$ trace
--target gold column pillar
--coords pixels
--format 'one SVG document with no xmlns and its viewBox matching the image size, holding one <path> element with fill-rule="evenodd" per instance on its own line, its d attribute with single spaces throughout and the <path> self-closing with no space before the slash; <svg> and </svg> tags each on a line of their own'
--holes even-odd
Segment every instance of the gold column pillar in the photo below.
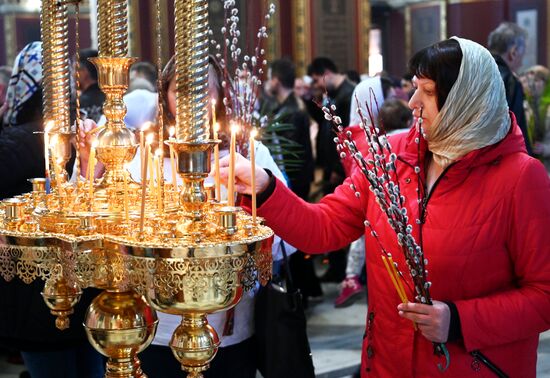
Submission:
<svg viewBox="0 0 550 378">
<path fill-rule="evenodd" d="M 306 74 L 307 65 L 308 65 L 312 57 L 311 44 L 311 22 L 310 18 L 311 10 L 309 0 L 292 0 L 292 14 L 293 36 L 293 54 L 296 67 L 296 72 L 298 76 Z"/>
<path fill-rule="evenodd" d="M 357 7 L 358 5 L 358 17 L 357 21 L 358 35 L 358 62 L 359 64 L 357 68 L 360 73 L 369 73 L 369 37 L 371 25 L 371 8 L 369 0 L 358 0 Z"/>
<path fill-rule="evenodd" d="M 176 136 L 178 140 L 189 142 L 206 142 L 209 138 L 209 128 L 206 127 L 208 110 L 208 0 L 175 0 L 175 55 L 176 89 L 177 93 L 176 100 Z"/>
<path fill-rule="evenodd" d="M 266 56 L 267 61 L 271 62 L 281 57 L 281 45 L 280 24 L 277 19 L 282 16 L 280 8 L 280 0 L 272 0 L 271 3 L 275 5 L 275 9 L 277 10 L 275 17 L 271 17 L 267 25 L 269 32 L 270 38 L 267 39 Z M 266 9 L 261 9 L 265 13 Z"/>
</svg>

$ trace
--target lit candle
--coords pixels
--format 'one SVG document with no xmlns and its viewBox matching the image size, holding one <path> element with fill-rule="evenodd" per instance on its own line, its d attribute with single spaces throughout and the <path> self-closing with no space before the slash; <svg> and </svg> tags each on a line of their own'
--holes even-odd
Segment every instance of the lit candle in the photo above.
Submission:
<svg viewBox="0 0 550 378">
<path fill-rule="evenodd" d="M 162 151 L 159 147 L 159 149 L 157 149 L 155 154 L 156 166 L 157 189 L 157 208 L 159 212 L 162 212 L 163 208 L 161 184 L 161 180 L 163 180 L 163 177 L 161 175 L 161 169 Z"/>
<path fill-rule="evenodd" d="M 128 167 L 126 166 L 124 167 L 123 176 L 123 197 L 124 203 L 125 219 L 126 223 L 129 223 L 129 212 L 128 191 L 128 182 L 127 184 Z"/>
<path fill-rule="evenodd" d="M 149 134 L 148 136 L 147 134 L 146 147 L 148 159 L 146 159 L 146 163 L 148 167 L 147 169 L 149 174 L 148 176 L 149 178 L 149 189 L 150 195 L 154 195 L 154 170 L 153 159 L 154 157 L 152 153 L 151 146 L 152 143 L 154 138 L 153 134 Z"/>
<path fill-rule="evenodd" d="M 142 164 L 141 178 L 142 194 L 141 199 L 140 222 L 140 236 L 143 232 L 144 226 L 145 206 L 147 181 L 146 183 L 147 171 L 147 164 Z M 147 146 L 143 148 L 145 152 L 143 157 L 143 161 L 146 162 L 148 161 L 149 149 L 149 145 L 152 141 L 152 135 L 147 135 Z"/>
<path fill-rule="evenodd" d="M 54 125 L 53 121 L 48 121 L 45 126 L 44 133 L 44 147 L 45 169 L 45 177 L 48 178 L 50 177 L 50 173 L 49 154 L 49 143 L 50 145 L 49 134 L 50 130 L 52 129 Z"/>
<path fill-rule="evenodd" d="M 221 193 L 220 178 L 220 174 L 219 169 L 220 171 L 219 160 L 219 145 L 216 143 L 214 149 L 215 171 L 215 196 L 216 200 L 221 201 Z M 213 138 L 216 142 L 218 140 L 219 123 L 214 123 L 213 128 Z"/>
<path fill-rule="evenodd" d="M 149 122 L 145 122 L 142 126 L 140 130 L 140 158 L 141 167 L 140 167 L 143 171 L 143 167 L 146 163 L 144 150 L 145 148 L 145 131 L 150 128 L 151 123 Z"/>
<path fill-rule="evenodd" d="M 173 143 L 175 140 L 174 136 L 175 134 L 175 126 L 174 128 L 173 126 L 169 128 L 169 141 L 170 159 L 172 174 L 172 182 L 173 188 L 177 191 L 176 160 L 176 154 L 174 148 Z"/>
<path fill-rule="evenodd" d="M 236 134 L 238 131 L 238 127 L 235 123 L 231 127 L 230 157 L 228 180 L 228 206 L 235 206 L 235 200 L 234 196 L 235 186 L 235 172 L 236 138 Z"/>
<path fill-rule="evenodd" d="M 250 137 L 249 148 L 250 152 L 251 172 L 251 185 L 252 189 L 251 193 L 252 197 L 252 212 L 253 224 L 256 225 L 256 214 L 257 210 L 256 195 L 256 188 L 255 165 L 255 138 L 257 135 L 257 129 L 252 129 L 250 133 Z"/>
<path fill-rule="evenodd" d="M 88 169 L 89 191 L 89 197 L 91 202 L 93 198 L 93 187 L 95 175 L 95 167 L 96 161 L 95 156 L 96 154 L 97 140 L 94 140 L 91 147 L 88 162 Z"/>
<path fill-rule="evenodd" d="M 211 101 L 211 114 L 212 124 L 214 128 L 217 122 L 216 119 L 216 101 L 217 100 L 213 99 Z M 216 139 L 215 137 L 214 139 Z"/>
</svg>

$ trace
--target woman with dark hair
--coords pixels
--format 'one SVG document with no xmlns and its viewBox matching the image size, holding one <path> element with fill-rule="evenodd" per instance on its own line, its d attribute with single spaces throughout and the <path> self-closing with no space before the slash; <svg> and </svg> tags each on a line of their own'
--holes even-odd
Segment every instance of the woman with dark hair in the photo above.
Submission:
<svg viewBox="0 0 550 378">
<path fill-rule="evenodd" d="M 256 169 L 256 190 L 264 200 L 257 211 L 273 230 L 301 250 L 314 253 L 337 249 L 364 234 L 366 239 L 369 310 L 363 347 L 362 376 L 405 377 L 415 376 L 486 377 L 494 376 L 535 377 L 539 333 L 550 329 L 550 181 L 542 164 L 528 156 L 521 132 L 507 106 L 504 87 L 494 60 L 488 51 L 477 43 L 459 38 L 453 38 L 423 49 L 412 58 L 410 64 L 416 90 L 409 103 L 417 122 L 410 132 L 388 137 L 396 156 L 396 175 L 408 214 L 413 221 L 411 232 L 429 262 L 430 290 L 434 305 L 401 302 L 381 260 L 380 242 L 393 256 L 400 268 L 406 266 L 403 255 L 394 252 L 399 250 L 396 236 L 369 190 L 369 183 L 360 170 L 355 170 L 351 178 L 318 204 L 304 203 L 264 170 Z M 240 156 L 237 160 L 237 191 L 250 194 L 250 163 Z M 439 371 L 432 343 L 446 343 L 451 363 L 443 374 Z M 368 219 L 378 235 L 378 240 L 365 230 L 364 219 Z M 399 277 L 405 288 L 414 288 L 410 275 Z M 228 160 L 222 160 L 221 176 L 226 179 Z M 406 296 L 413 299 L 416 294 L 409 289 Z"/>
</svg>

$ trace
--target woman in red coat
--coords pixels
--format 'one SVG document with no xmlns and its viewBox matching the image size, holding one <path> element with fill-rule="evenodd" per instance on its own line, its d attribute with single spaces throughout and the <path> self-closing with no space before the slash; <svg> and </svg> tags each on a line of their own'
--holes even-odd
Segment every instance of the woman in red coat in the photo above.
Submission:
<svg viewBox="0 0 550 378">
<path fill-rule="evenodd" d="M 527 155 L 522 135 L 513 115 L 507 108 L 504 87 L 494 60 L 486 49 L 472 41 L 455 38 L 435 44 L 417 53 L 410 62 L 416 91 L 409 104 L 416 118 L 422 118 L 422 128 L 415 127 L 408 133 L 389 138 L 397 157 L 396 167 L 399 183 L 413 227 L 413 234 L 427 257 L 433 306 L 416 303 L 402 304 L 380 258 L 380 247 L 370 232 L 366 233 L 369 308 L 363 348 L 362 377 L 494 377 L 497 369 L 509 377 L 535 377 L 539 333 L 550 328 L 550 182 L 542 164 Z M 258 212 L 275 232 L 297 248 L 312 253 L 338 249 L 365 233 L 364 219 L 369 220 L 386 250 L 390 251 L 404 272 L 406 265 L 397 243 L 395 234 L 368 189 L 369 183 L 358 169 L 352 175 L 353 183 L 361 195 L 357 198 L 348 181 L 317 204 L 306 203 L 295 196 L 267 172 L 258 169 L 256 173 L 260 207 Z M 237 163 L 237 191 L 250 194 L 250 164 L 240 156 Z M 450 356 L 450 366 L 442 374 L 436 364 L 445 363 L 433 351 L 433 343 L 446 343 Z M 227 175 L 227 161 L 222 161 L 222 177 Z M 410 276 L 405 274 L 406 286 L 413 287 Z"/>
</svg>

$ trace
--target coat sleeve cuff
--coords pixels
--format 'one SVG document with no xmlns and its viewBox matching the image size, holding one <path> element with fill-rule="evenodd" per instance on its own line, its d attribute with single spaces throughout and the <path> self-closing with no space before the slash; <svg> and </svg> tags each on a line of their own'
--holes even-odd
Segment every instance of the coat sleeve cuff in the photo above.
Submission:
<svg viewBox="0 0 550 378">
<path fill-rule="evenodd" d="M 457 307 L 455 303 L 450 301 L 446 301 L 443 303 L 447 304 L 450 310 L 450 323 L 448 337 L 447 342 L 453 342 L 461 339 L 462 337 L 461 325 L 459 313 Z"/>
<path fill-rule="evenodd" d="M 261 207 L 263 203 L 265 203 L 274 192 L 276 187 L 276 181 L 274 176 L 272 172 L 268 169 L 264 169 L 269 176 L 269 182 L 267 188 L 261 192 L 256 194 L 257 208 Z M 247 194 L 243 196 L 245 200 L 243 203 L 245 205 L 249 205 L 251 199 L 250 195 Z"/>
</svg>

